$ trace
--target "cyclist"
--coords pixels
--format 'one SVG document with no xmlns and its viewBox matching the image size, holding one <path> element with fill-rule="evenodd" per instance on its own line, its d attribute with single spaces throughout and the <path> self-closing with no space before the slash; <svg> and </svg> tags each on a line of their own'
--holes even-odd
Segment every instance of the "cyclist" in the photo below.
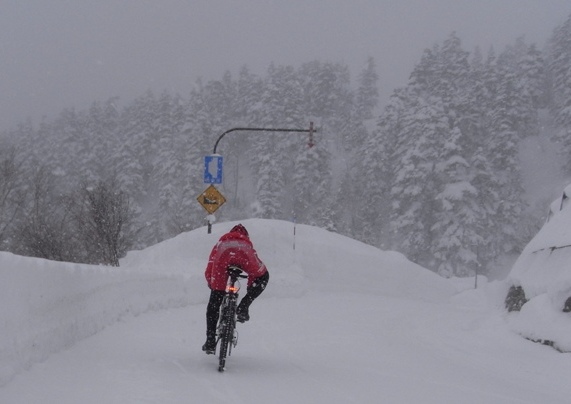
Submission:
<svg viewBox="0 0 571 404">
<path fill-rule="evenodd" d="M 249 321 L 249 306 L 263 291 L 267 285 L 269 278 L 269 273 L 265 265 L 258 256 L 249 237 L 248 231 L 242 224 L 238 224 L 220 238 L 216 245 L 212 249 L 205 272 L 205 277 L 211 292 L 206 312 L 206 341 L 202 348 L 207 354 L 214 354 L 216 347 L 216 330 L 219 314 L 220 306 L 224 297 L 228 277 L 227 270 L 228 266 L 238 266 L 248 274 L 247 292 L 237 307 L 237 321 L 242 322 Z"/>
</svg>

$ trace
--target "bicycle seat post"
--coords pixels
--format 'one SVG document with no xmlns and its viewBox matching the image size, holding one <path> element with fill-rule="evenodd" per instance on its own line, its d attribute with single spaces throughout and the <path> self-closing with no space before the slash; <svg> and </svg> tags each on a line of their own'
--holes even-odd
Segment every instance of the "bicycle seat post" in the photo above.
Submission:
<svg viewBox="0 0 571 404">
<path fill-rule="evenodd" d="M 236 266 L 232 265 L 227 268 L 227 270 L 233 285 L 237 280 L 239 278 L 247 278 L 247 276 L 242 274 L 242 269 Z"/>
</svg>

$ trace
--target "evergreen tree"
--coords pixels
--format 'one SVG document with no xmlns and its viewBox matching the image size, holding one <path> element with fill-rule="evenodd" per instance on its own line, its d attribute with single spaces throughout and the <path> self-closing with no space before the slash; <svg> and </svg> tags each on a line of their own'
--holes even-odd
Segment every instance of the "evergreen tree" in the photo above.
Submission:
<svg viewBox="0 0 571 404">
<path fill-rule="evenodd" d="M 459 38 L 453 33 L 443 44 L 426 51 L 424 57 L 411 76 L 411 102 L 406 113 L 408 122 L 403 128 L 403 134 L 407 139 L 406 152 L 400 151 L 404 172 L 396 174 L 398 194 L 402 194 L 397 202 L 399 207 L 393 214 L 392 227 L 397 233 L 415 233 L 409 236 L 400 234 L 399 239 L 404 239 L 404 247 L 409 249 L 418 262 L 447 276 L 461 273 L 468 266 L 474 266 L 475 258 L 470 249 L 476 237 L 469 234 L 476 234 L 472 227 L 478 214 L 474 201 L 477 191 L 470 182 L 472 175 L 469 160 L 470 146 L 474 145 L 474 137 L 478 131 L 477 109 L 472 108 L 469 94 L 471 73 L 468 53 L 463 50 Z M 407 200 L 413 195 L 412 201 Z"/>
<path fill-rule="evenodd" d="M 359 76 L 359 83 L 356 95 L 356 118 L 361 121 L 372 119 L 374 116 L 374 112 L 377 107 L 379 100 L 379 93 L 377 85 L 378 81 L 378 75 L 376 71 L 375 58 L 369 57 L 363 70 Z"/>
<path fill-rule="evenodd" d="M 152 183 L 156 184 L 158 196 L 158 202 L 154 216 L 158 218 L 159 224 L 159 238 L 164 239 L 173 237 L 183 231 L 192 229 L 192 217 L 185 202 L 195 199 L 189 194 L 187 185 L 189 173 L 185 172 L 185 159 L 190 158 L 194 154 L 186 155 L 182 152 L 189 149 L 185 143 L 192 142 L 190 138 L 184 136 L 182 132 L 185 124 L 185 118 L 184 106 L 179 96 L 173 96 L 164 92 L 158 100 L 157 121 L 158 152 L 156 165 L 153 175 Z"/>
<path fill-rule="evenodd" d="M 319 198 L 319 202 L 308 201 L 302 202 L 298 193 L 294 191 L 294 197 L 299 198 L 294 201 L 295 211 L 301 217 L 305 215 L 298 209 L 305 203 L 309 204 L 314 212 L 306 219 L 313 223 L 323 223 L 326 228 L 346 231 L 350 221 L 346 209 L 351 209 L 351 204 L 347 205 L 343 202 L 349 201 L 356 190 L 353 187 L 356 168 L 352 166 L 354 152 L 365 137 L 363 127 L 356 124 L 354 113 L 354 97 L 350 87 L 350 76 L 347 66 L 341 64 L 325 63 L 315 61 L 301 66 L 298 72 L 304 91 L 305 106 L 304 127 L 309 121 L 316 122 L 319 132 L 314 136 L 318 140 L 313 150 L 307 150 L 304 143 L 296 151 L 297 161 L 295 167 L 296 189 L 303 189 L 308 186 L 307 180 L 313 179 L 315 190 L 319 195 L 312 199 Z M 337 156 L 334 165 L 332 156 Z M 310 159 L 316 159 L 312 164 Z M 338 191 L 342 186 L 344 191 Z"/>
<path fill-rule="evenodd" d="M 244 213 L 247 209 L 246 198 L 246 192 L 249 188 L 243 178 L 250 175 L 249 169 L 250 159 L 252 155 L 252 142 L 250 134 L 242 130 L 224 138 L 223 148 L 224 166 L 224 181 L 223 186 L 224 194 L 228 196 L 228 200 L 225 210 L 226 217 L 244 218 Z M 262 84 L 260 79 L 249 71 L 245 66 L 240 71 L 236 81 L 230 79 L 230 75 L 226 76 L 226 85 L 231 97 L 228 105 L 227 118 L 228 123 L 225 130 L 238 127 L 260 127 L 256 120 L 260 118 L 259 108 L 261 107 Z"/>
<path fill-rule="evenodd" d="M 389 103 L 380 117 L 377 126 L 377 130 L 371 132 L 362 146 L 358 155 L 361 159 L 355 158 L 359 173 L 356 177 L 355 189 L 359 191 L 351 194 L 355 204 L 355 232 L 359 238 L 373 245 L 378 245 L 385 248 L 389 248 L 392 238 L 390 232 L 389 220 L 392 210 L 392 199 L 390 192 L 392 185 L 395 181 L 396 174 L 399 167 L 399 156 L 396 150 L 402 150 L 403 146 L 401 142 L 406 141 L 401 135 L 403 130 L 403 118 L 407 110 L 410 96 L 407 88 L 395 90 Z"/>
<path fill-rule="evenodd" d="M 507 46 L 498 59 L 497 67 L 498 71 L 498 77 L 500 82 L 511 87 L 510 101 L 512 112 L 515 118 L 512 123 L 513 128 L 521 139 L 538 133 L 538 126 L 537 109 L 541 102 L 541 92 L 538 88 L 542 80 L 541 77 L 543 76 L 541 66 L 543 62 L 542 58 L 538 55 L 533 46 L 528 46 L 520 37 L 513 46 Z"/>
<path fill-rule="evenodd" d="M 60 114 L 52 124 L 45 124 L 40 127 L 40 131 L 39 138 L 43 138 L 39 144 L 43 142 L 52 141 L 42 147 L 45 155 L 39 156 L 39 161 L 45 164 L 53 171 L 63 176 L 72 175 L 84 175 L 86 168 L 82 162 L 89 152 L 89 140 L 86 135 L 87 117 L 85 112 L 78 112 L 73 109 L 66 109 Z M 50 155 L 49 159 L 45 158 Z"/>
<path fill-rule="evenodd" d="M 117 98 L 111 98 L 103 104 L 96 102 L 92 104 L 85 119 L 85 124 L 83 128 L 85 132 L 82 137 L 86 142 L 82 156 L 83 166 L 80 172 L 81 177 L 89 182 L 93 182 L 110 174 L 109 170 L 113 170 L 111 160 L 111 156 L 117 142 L 118 130 L 120 115 L 116 106 Z"/>
<path fill-rule="evenodd" d="M 254 154 L 251 162 L 253 171 L 258 173 L 256 188 L 257 192 L 257 210 L 262 217 L 269 218 L 288 219 L 291 215 L 291 200 L 292 190 L 288 175 L 293 169 L 292 148 L 295 148 L 295 140 L 289 135 L 281 133 L 257 135 L 253 148 Z M 290 66 L 283 66 L 277 67 L 270 65 L 262 96 L 263 127 L 272 128 L 299 128 L 303 121 L 303 89 L 294 68 Z"/>
<path fill-rule="evenodd" d="M 267 138 L 257 143 L 257 147 L 256 151 L 260 154 L 257 160 L 259 165 L 258 178 L 256 185 L 256 200 L 254 204 L 254 217 L 280 219 L 286 219 L 287 215 L 281 203 L 280 198 L 284 192 L 283 169 L 278 165 L 279 159 L 274 157 L 270 142 Z"/>
<path fill-rule="evenodd" d="M 480 216 L 476 198 L 477 190 L 471 183 L 470 165 L 462 155 L 460 144 L 462 133 L 457 127 L 447 132 L 443 126 L 443 134 L 446 134 L 438 161 L 434 168 L 441 186 L 435 197 L 439 204 L 435 213 L 434 222 L 432 229 L 434 236 L 434 244 L 431 249 L 436 260 L 435 266 L 438 273 L 447 277 L 454 275 L 461 276 L 471 275 L 469 270 L 477 268 L 478 264 L 477 256 L 472 250 L 474 246 L 481 243 L 481 236 L 477 230 L 477 224 Z"/>
<path fill-rule="evenodd" d="M 493 98 L 489 126 L 489 137 L 487 147 L 487 160 L 494 173 L 493 183 L 488 185 L 488 189 L 496 198 L 494 209 L 493 231 L 499 239 L 496 245 L 499 249 L 498 253 L 516 252 L 520 243 L 518 237 L 518 223 L 525 208 L 525 202 L 523 196 L 523 188 L 521 182 L 518 155 L 518 148 L 521 137 L 518 132 L 519 126 L 520 112 L 519 95 L 515 75 L 511 70 L 500 68 L 498 80 L 495 86 L 496 91 Z"/>
<path fill-rule="evenodd" d="M 562 154 L 568 156 L 571 151 L 571 14 L 566 21 L 560 26 L 556 28 L 548 43 L 547 58 L 547 68 L 551 84 L 550 93 L 550 109 L 558 126 L 558 129 L 555 135 L 555 139 L 560 145 L 560 150 Z M 567 163 L 564 167 L 567 173 L 571 173 L 571 160 L 567 159 Z"/>
<path fill-rule="evenodd" d="M 439 160 L 441 139 L 446 137 L 449 129 L 442 102 L 437 98 L 425 99 L 419 95 L 408 100 L 410 103 L 402 117 L 402 130 L 400 134 L 404 139 L 394 151 L 391 161 L 395 164 L 394 168 L 395 176 L 390 191 L 390 196 L 392 200 L 391 225 L 395 246 L 412 260 L 429 267 L 434 267 L 434 262 L 430 252 L 434 241 L 434 226 L 438 207 L 436 197 L 442 186 L 437 175 L 436 166 Z"/>
<path fill-rule="evenodd" d="M 293 194 L 293 209 L 295 216 L 299 222 L 322 227 L 331 230 L 335 229 L 333 217 L 333 208 L 331 191 L 332 179 L 330 163 L 331 159 L 325 144 L 319 144 L 313 147 L 309 147 L 304 145 L 297 152 L 294 169 L 292 190 Z M 319 137 L 324 137 L 322 132 Z"/>
<path fill-rule="evenodd" d="M 150 183 L 155 167 L 155 160 L 158 150 L 156 119 L 157 111 L 157 99 L 151 91 L 147 91 L 144 95 L 134 100 L 125 110 L 122 117 L 120 144 L 116 150 L 115 165 L 118 176 L 117 180 L 121 185 L 126 186 L 130 193 L 138 197 L 147 196 L 151 188 Z"/>
</svg>

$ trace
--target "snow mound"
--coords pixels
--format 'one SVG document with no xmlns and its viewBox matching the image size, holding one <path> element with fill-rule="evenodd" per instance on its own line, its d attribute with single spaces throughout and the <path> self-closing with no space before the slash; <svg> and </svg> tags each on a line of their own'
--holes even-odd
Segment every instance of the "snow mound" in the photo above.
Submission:
<svg viewBox="0 0 571 404">
<path fill-rule="evenodd" d="M 451 284 L 434 273 L 408 260 L 400 253 L 381 250 L 341 235 L 311 226 L 276 220 L 250 219 L 239 222 L 216 223 L 212 228 L 212 233 L 208 235 L 205 227 L 183 234 L 142 251 L 131 252 L 121 262 L 121 266 L 148 271 L 157 271 L 202 277 L 211 249 L 221 235 L 228 231 L 236 224 L 241 223 L 248 229 L 252 241 L 260 256 L 270 271 L 271 285 L 264 294 L 286 296 L 299 294 L 301 289 L 323 290 L 328 289 L 333 291 L 346 290 L 360 293 L 364 292 L 432 300 L 451 295 L 455 290 Z"/>
<path fill-rule="evenodd" d="M 121 267 L 117 268 L 64 263 L 0 253 L 0 385 L 4 384 L 16 374 L 56 352 L 69 347 L 78 341 L 99 332 L 108 325 L 128 317 L 149 311 L 196 304 L 205 304 L 208 296 L 203 273 L 211 249 L 221 235 L 238 222 L 215 224 L 211 235 L 204 227 L 181 235 L 141 251 L 130 252 L 121 262 Z M 261 258 L 269 268 L 271 279 L 263 298 L 296 297 L 315 292 L 383 295 L 431 301 L 446 300 L 458 291 L 452 283 L 409 261 L 399 253 L 383 251 L 337 234 L 313 227 L 275 220 L 246 220 L 242 222 L 248 229 Z"/>
</svg>

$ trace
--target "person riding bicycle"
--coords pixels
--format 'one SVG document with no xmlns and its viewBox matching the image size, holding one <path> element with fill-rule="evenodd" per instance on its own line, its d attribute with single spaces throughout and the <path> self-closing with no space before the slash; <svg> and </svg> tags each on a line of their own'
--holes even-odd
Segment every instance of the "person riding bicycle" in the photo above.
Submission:
<svg viewBox="0 0 571 404">
<path fill-rule="evenodd" d="M 214 354 L 216 347 L 216 328 L 218 320 L 220 307 L 224 297 L 228 278 L 227 267 L 236 265 L 248 274 L 247 292 L 237 307 L 237 321 L 242 322 L 250 320 L 249 309 L 251 304 L 264 290 L 269 280 L 269 273 L 265 265 L 258 256 L 249 237 L 248 231 L 242 224 L 238 224 L 221 237 L 210 253 L 209 260 L 205 272 L 205 277 L 211 292 L 206 312 L 207 338 L 202 350 L 209 354 Z"/>
</svg>

